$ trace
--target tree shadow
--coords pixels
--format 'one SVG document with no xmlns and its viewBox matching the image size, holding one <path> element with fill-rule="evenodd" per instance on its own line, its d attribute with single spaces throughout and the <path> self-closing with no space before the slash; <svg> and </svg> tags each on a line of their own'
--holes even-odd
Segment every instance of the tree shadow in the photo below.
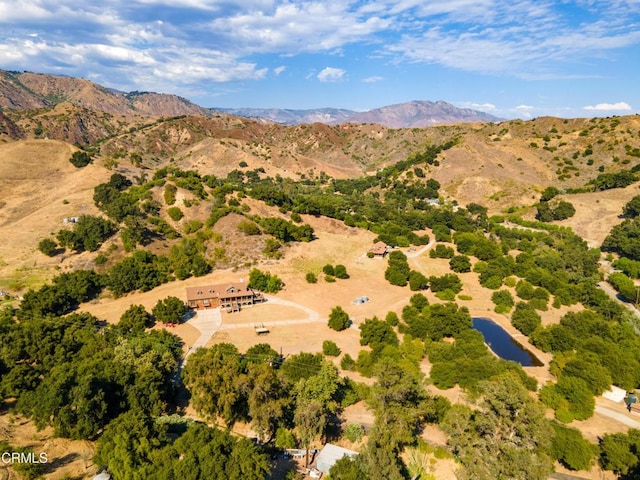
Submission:
<svg viewBox="0 0 640 480">
<path fill-rule="evenodd" d="M 69 464 L 79 459 L 80 455 L 77 453 L 73 452 L 65 455 L 61 457 L 53 459 L 53 460 L 46 463 L 44 467 L 44 470 L 46 474 L 52 473 L 59 468 Z"/>
</svg>

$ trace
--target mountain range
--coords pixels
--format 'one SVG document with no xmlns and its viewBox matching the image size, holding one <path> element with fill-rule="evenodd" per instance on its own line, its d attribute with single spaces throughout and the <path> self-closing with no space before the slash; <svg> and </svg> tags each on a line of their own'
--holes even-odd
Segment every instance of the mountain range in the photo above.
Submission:
<svg viewBox="0 0 640 480">
<path fill-rule="evenodd" d="M 254 118 L 267 122 L 291 125 L 322 123 L 333 125 L 348 123 L 374 123 L 393 128 L 416 128 L 444 124 L 479 122 L 497 122 L 501 119 L 486 113 L 470 109 L 460 108 L 443 101 L 414 101 L 381 107 L 364 112 L 335 108 L 323 108 L 306 110 L 237 108 L 205 108 L 176 95 L 147 92 L 122 92 L 110 89 L 85 79 L 28 72 L 17 72 L 0 70 L 0 110 L 24 110 L 52 107 L 65 101 L 79 107 L 111 114 L 161 116 L 190 115 L 212 116 L 222 114 Z"/>
<path fill-rule="evenodd" d="M 417 128 L 445 124 L 477 122 L 498 122 L 502 119 L 480 111 L 458 107 L 441 100 L 436 102 L 415 100 L 408 102 L 386 106 L 362 112 L 343 109 L 329 108 L 303 110 L 238 108 L 216 109 L 224 113 L 245 117 L 266 119 L 272 122 L 293 125 L 319 122 L 334 125 L 349 123 L 373 123 L 382 125 L 392 128 Z"/>
</svg>

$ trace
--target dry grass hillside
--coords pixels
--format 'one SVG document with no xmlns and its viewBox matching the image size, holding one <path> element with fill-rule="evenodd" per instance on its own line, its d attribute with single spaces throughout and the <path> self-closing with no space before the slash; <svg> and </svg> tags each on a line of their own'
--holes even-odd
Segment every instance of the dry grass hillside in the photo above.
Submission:
<svg viewBox="0 0 640 480">
<path fill-rule="evenodd" d="M 70 145 L 56 140 L 27 140 L 0 145 L 0 236 L 3 240 L 0 244 L 0 287 L 11 288 L 29 286 L 32 281 L 38 284 L 53 273 L 52 268 L 61 260 L 52 260 L 36 250 L 39 240 L 62 228 L 62 218 L 97 212 L 92 200 L 93 186 L 108 179 L 110 173 L 97 165 L 91 165 L 81 170 L 76 169 L 68 160 L 76 148 Z"/>
<path fill-rule="evenodd" d="M 38 241 L 60 229 L 62 217 L 97 212 L 92 199 L 93 187 L 118 171 L 134 181 L 144 175 L 150 177 L 155 169 L 169 165 L 223 177 L 233 170 L 263 169 L 266 175 L 297 179 L 316 178 L 323 172 L 337 179 L 369 174 L 423 151 L 427 145 L 453 142 L 453 147 L 442 152 L 434 164 L 422 166 L 427 178 L 435 178 L 441 185 L 441 195 L 462 205 L 475 202 L 488 206 L 491 214 L 514 208 L 530 219 L 542 189 L 553 184 L 560 189 L 582 186 L 598 175 L 631 168 L 638 163 L 637 150 L 640 143 L 640 118 L 636 116 L 590 119 L 539 118 L 531 121 L 516 120 L 497 124 L 463 124 L 426 128 L 394 129 L 372 124 L 352 124 L 337 126 L 315 124 L 290 127 L 223 115 L 215 117 L 193 116 L 163 117 L 135 116 L 96 112 L 64 102 L 45 109 L 11 112 L 6 117 L 30 140 L 17 140 L 5 135 L 0 141 L 0 237 L 11 239 L 0 246 L 0 286 L 27 286 L 51 274 L 51 267 L 70 268 L 85 261 L 83 255 L 53 261 L 36 250 Z M 577 207 L 576 216 L 564 222 L 597 246 L 613 225 L 620 222 L 621 208 L 638 190 L 632 185 L 626 189 L 564 196 Z M 96 157 L 92 166 L 78 170 L 68 162 L 74 143 L 87 144 Z M 187 219 L 206 220 L 208 211 L 191 207 L 189 215 L 180 224 L 164 218 L 179 230 Z M 242 257 L 235 247 L 229 249 L 234 259 Z M 154 199 L 162 202 L 162 192 L 154 190 Z M 164 252 L 170 245 L 156 247 Z M 191 199 L 189 191 L 180 194 Z"/>
</svg>

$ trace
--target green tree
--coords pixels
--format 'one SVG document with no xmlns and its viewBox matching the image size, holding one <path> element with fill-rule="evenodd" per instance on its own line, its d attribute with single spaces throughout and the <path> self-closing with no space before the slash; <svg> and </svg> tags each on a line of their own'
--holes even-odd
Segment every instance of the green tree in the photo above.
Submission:
<svg viewBox="0 0 640 480">
<path fill-rule="evenodd" d="M 416 291 L 423 290 L 428 288 L 428 279 L 421 273 L 412 269 L 409 274 L 409 285 L 411 291 Z"/>
<path fill-rule="evenodd" d="M 343 279 L 347 279 L 349 278 L 349 274 L 348 274 L 345 266 L 343 265 L 339 264 L 335 266 L 334 270 L 334 274 L 336 278 Z"/>
<path fill-rule="evenodd" d="M 553 463 L 547 454 L 552 433 L 549 423 L 545 418 L 543 408 L 531 397 L 515 375 L 502 375 L 482 385 L 483 392 L 478 411 L 454 405 L 445 417 L 442 427 L 449 436 L 449 443 L 462 464 L 465 478 L 484 479 L 546 479 L 553 470 Z"/>
<path fill-rule="evenodd" d="M 623 214 L 625 217 L 632 218 L 638 217 L 640 214 L 640 195 L 635 195 L 623 208 Z"/>
<path fill-rule="evenodd" d="M 157 321 L 164 323 L 181 323 L 182 320 L 186 312 L 186 307 L 183 301 L 174 296 L 170 296 L 158 301 L 152 309 L 152 314 Z"/>
<path fill-rule="evenodd" d="M 534 308 L 523 302 L 519 302 L 516 306 L 511 318 L 512 325 L 525 335 L 528 336 L 532 334 L 535 330 L 541 326 L 541 318 Z"/>
<path fill-rule="evenodd" d="M 57 250 L 57 243 L 50 238 L 43 238 L 38 244 L 38 250 L 44 254 L 50 257 L 54 256 L 58 253 Z"/>
<path fill-rule="evenodd" d="M 288 391 L 275 370 L 268 362 L 251 364 L 248 370 L 247 379 L 244 388 L 247 393 L 248 412 L 251 419 L 251 424 L 261 440 L 268 442 L 275 434 L 280 424 L 284 423 L 285 414 L 291 402 Z"/>
<path fill-rule="evenodd" d="M 450 258 L 449 263 L 451 270 L 457 273 L 463 273 L 471 271 L 471 264 L 468 256 L 464 255 L 456 255 Z"/>
<path fill-rule="evenodd" d="M 188 362 L 183 371 L 183 380 L 185 385 L 191 393 L 191 402 L 198 413 L 206 418 L 214 419 L 218 414 L 222 417 L 228 426 L 232 426 L 246 411 L 246 398 L 241 391 L 245 381 L 239 352 L 233 344 L 221 343 L 206 349 L 202 348 L 195 351 L 189 358 Z"/>
<path fill-rule="evenodd" d="M 595 457 L 599 451 L 598 447 L 585 439 L 579 430 L 561 425 L 556 422 L 552 422 L 552 425 L 554 433 L 551 446 L 551 454 L 554 459 L 560 462 L 567 468 L 574 470 L 589 470 Z"/>
<path fill-rule="evenodd" d="M 77 151 L 72 154 L 69 160 L 76 168 L 82 168 L 93 162 L 91 156 L 87 153 L 83 151 Z"/>
<path fill-rule="evenodd" d="M 305 278 L 307 282 L 308 283 L 313 284 L 317 283 L 318 280 L 316 275 L 312 272 L 307 272 Z"/>
<path fill-rule="evenodd" d="M 337 306 L 332 308 L 328 321 L 328 326 L 336 331 L 340 331 L 344 330 L 349 327 L 350 321 L 348 313 L 343 310 L 341 306 Z"/>
<path fill-rule="evenodd" d="M 339 347 L 338 347 L 336 343 L 330 340 L 324 340 L 322 346 L 322 350 L 324 355 L 329 356 L 335 356 L 333 357 L 340 355 L 341 351 Z"/>
<path fill-rule="evenodd" d="M 119 330 L 125 333 L 130 333 L 137 334 L 144 331 L 145 328 L 153 327 L 153 321 L 151 316 L 142 305 L 137 305 L 133 304 L 121 316 L 118 325 Z"/>
</svg>

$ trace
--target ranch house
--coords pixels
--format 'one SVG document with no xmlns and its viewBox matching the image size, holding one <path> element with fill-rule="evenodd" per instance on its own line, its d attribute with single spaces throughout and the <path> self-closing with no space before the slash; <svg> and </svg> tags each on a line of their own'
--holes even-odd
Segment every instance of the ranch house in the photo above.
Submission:
<svg viewBox="0 0 640 480">
<path fill-rule="evenodd" d="M 197 309 L 221 307 L 224 308 L 235 308 L 246 305 L 252 305 L 257 302 L 263 301 L 262 293 L 254 292 L 247 284 L 241 283 L 239 284 L 225 284 L 190 287 L 186 289 L 187 303 L 188 307 Z"/>
</svg>

